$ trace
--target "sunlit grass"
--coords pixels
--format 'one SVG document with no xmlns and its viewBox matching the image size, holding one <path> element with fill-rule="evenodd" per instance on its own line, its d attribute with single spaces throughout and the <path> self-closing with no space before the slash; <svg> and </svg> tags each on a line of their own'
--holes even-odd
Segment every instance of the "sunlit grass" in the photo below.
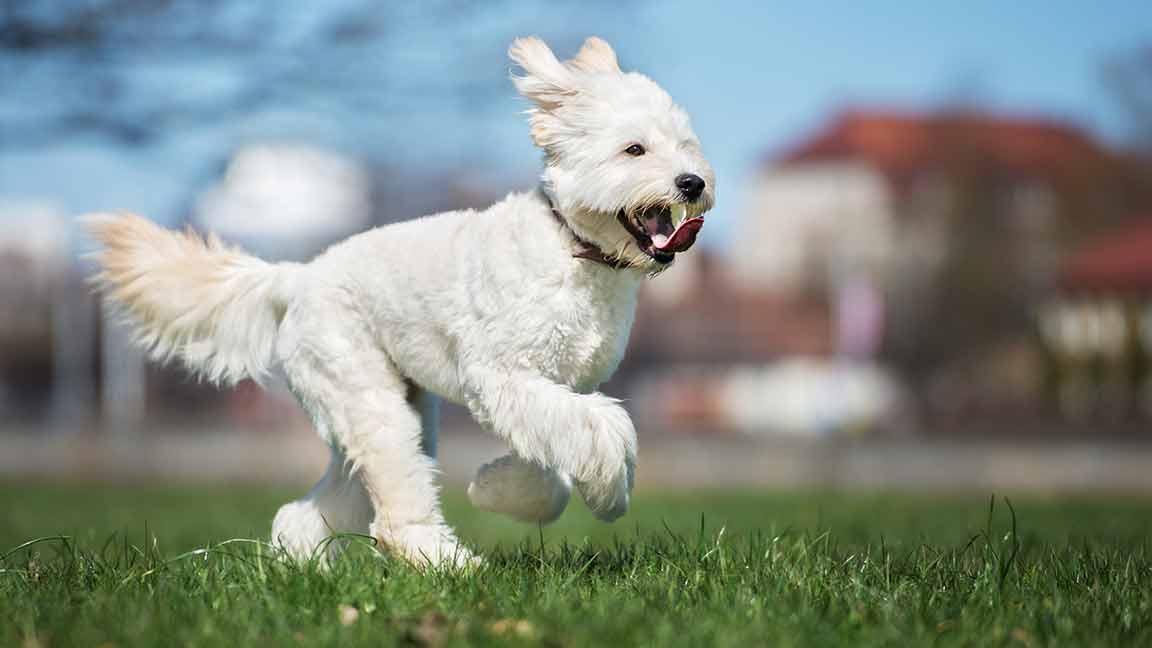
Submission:
<svg viewBox="0 0 1152 648">
<path fill-rule="evenodd" d="M 0 487 L 0 645 L 347 645 L 478 644 L 613 645 L 1152 645 L 1152 561 L 1149 554 L 1152 504 L 1142 500 L 1013 501 L 966 498 L 903 497 L 876 495 L 714 493 L 689 495 L 639 494 L 633 513 L 612 527 L 595 522 L 577 504 L 554 526 L 539 530 L 471 511 L 458 497 L 449 497 L 449 516 L 487 559 L 479 570 L 420 572 L 380 557 L 365 539 L 351 539 L 352 548 L 328 569 L 285 562 L 262 538 L 272 513 L 286 495 L 251 489 L 202 489 L 149 492 L 142 488 L 20 487 Z"/>
</svg>

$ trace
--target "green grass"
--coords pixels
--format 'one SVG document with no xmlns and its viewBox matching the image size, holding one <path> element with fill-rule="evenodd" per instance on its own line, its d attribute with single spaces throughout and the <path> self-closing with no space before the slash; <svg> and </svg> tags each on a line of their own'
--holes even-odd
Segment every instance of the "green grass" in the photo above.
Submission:
<svg viewBox="0 0 1152 648">
<path fill-rule="evenodd" d="M 386 645 L 537 644 L 561 646 L 936 645 L 1152 645 L 1152 502 L 1145 500 L 1013 500 L 1014 515 L 1002 498 L 990 514 L 989 498 L 777 493 L 638 494 L 632 513 L 613 526 L 595 522 L 577 501 L 557 524 L 541 530 L 473 511 L 458 497 L 448 497 L 448 515 L 469 543 L 481 549 L 488 562 L 475 573 L 442 572 L 422 574 L 357 545 L 328 571 L 282 563 L 266 545 L 229 538 L 263 538 L 275 508 L 291 494 L 244 488 L 180 489 L 0 484 L 0 645 Z"/>
</svg>

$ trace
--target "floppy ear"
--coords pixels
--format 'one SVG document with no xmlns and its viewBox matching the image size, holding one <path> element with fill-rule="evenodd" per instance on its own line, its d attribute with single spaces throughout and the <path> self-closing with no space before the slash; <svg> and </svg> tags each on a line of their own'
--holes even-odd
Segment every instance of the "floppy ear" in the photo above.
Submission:
<svg viewBox="0 0 1152 648">
<path fill-rule="evenodd" d="M 570 70 L 560 63 L 548 46 L 539 37 L 532 36 L 514 39 L 507 54 L 526 73 L 522 76 L 513 75 L 512 79 L 520 94 L 529 99 L 542 109 L 550 110 L 563 103 L 565 97 L 575 94 L 575 80 Z"/>
<path fill-rule="evenodd" d="M 616 55 L 611 46 L 602 39 L 594 36 L 586 39 L 578 54 L 572 59 L 566 62 L 568 66 L 579 71 L 587 73 L 620 73 L 620 69 Z"/>
<path fill-rule="evenodd" d="M 543 41 L 535 36 L 515 39 L 509 49 L 509 56 L 526 73 L 521 76 L 513 75 L 512 79 L 521 95 L 533 101 L 536 107 L 528 111 L 531 136 L 535 144 L 547 151 L 560 142 L 571 136 L 571 130 L 556 113 L 556 109 L 577 93 L 577 84 L 571 69 L 562 64 Z"/>
</svg>

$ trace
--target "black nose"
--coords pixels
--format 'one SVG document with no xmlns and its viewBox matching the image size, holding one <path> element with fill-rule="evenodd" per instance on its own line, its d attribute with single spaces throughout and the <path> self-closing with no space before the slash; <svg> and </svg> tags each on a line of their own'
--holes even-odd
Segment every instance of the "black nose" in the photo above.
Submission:
<svg viewBox="0 0 1152 648">
<path fill-rule="evenodd" d="M 696 200 L 702 193 L 706 185 L 705 181 L 697 175 L 693 174 L 681 174 L 675 178 L 675 184 L 685 198 L 690 201 Z"/>
</svg>

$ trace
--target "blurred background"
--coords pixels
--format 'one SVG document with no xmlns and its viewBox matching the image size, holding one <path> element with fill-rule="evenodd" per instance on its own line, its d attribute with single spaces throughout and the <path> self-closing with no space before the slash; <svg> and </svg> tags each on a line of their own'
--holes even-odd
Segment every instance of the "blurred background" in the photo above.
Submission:
<svg viewBox="0 0 1152 648">
<path fill-rule="evenodd" d="M 696 247 L 644 290 L 628 355 L 605 392 L 627 400 L 641 434 L 641 485 L 871 486 L 897 488 L 1152 491 L 1152 5 L 1143 2 L 928 5 L 912 2 L 826 7 L 796 2 L 384 2 L 380 0 L 6 0 L 0 4 L 0 478 L 77 478 L 303 482 L 320 476 L 327 455 L 282 385 L 218 390 L 144 361 L 84 284 L 91 270 L 76 216 L 98 210 L 134 210 L 169 226 L 210 230 L 269 259 L 307 259 L 334 241 L 371 227 L 448 209 L 487 206 L 511 191 L 533 187 L 540 164 L 508 75 L 505 48 L 516 35 L 539 34 L 566 58 L 592 33 L 613 43 L 624 67 L 652 75 L 688 112 L 718 175 L 718 202 Z M 478 464 L 505 451 L 455 407 L 444 415 L 442 462 L 448 480 L 466 480 Z"/>
</svg>

